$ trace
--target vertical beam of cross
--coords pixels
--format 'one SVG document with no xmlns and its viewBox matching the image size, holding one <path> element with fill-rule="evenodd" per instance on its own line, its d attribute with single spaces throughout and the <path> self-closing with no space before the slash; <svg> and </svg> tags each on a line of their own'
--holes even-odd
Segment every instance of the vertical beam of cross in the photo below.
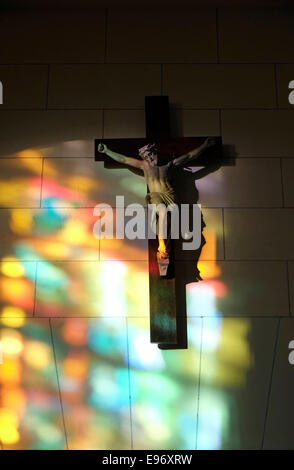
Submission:
<svg viewBox="0 0 294 470">
<path fill-rule="evenodd" d="M 164 278 L 160 276 L 157 258 L 158 241 L 153 239 L 148 239 L 149 273 L 150 307 L 150 338 L 152 343 L 167 344 L 177 344 L 177 338 L 176 298 L 175 287 L 175 281 L 173 271 L 173 249 L 171 249 L 170 258 L 170 265 L 168 269 L 168 275 Z M 151 139 L 164 139 L 170 137 L 170 127 L 169 104 L 168 96 L 150 96 L 145 98 L 145 104 L 146 138 Z"/>
</svg>

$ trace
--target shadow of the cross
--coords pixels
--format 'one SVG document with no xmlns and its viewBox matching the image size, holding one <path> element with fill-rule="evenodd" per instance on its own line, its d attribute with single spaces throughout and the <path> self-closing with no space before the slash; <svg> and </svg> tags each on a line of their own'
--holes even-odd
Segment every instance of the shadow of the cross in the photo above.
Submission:
<svg viewBox="0 0 294 470">
<path fill-rule="evenodd" d="M 182 235 L 178 240 L 174 240 L 174 271 L 175 275 L 177 342 L 173 344 L 162 343 L 157 346 L 161 349 L 185 349 L 188 347 L 187 332 L 186 286 L 191 283 L 198 282 L 201 278 L 201 274 L 198 268 L 198 264 L 201 253 L 206 241 L 203 232 L 206 225 L 201 211 L 201 234 L 199 238 L 200 243 L 197 249 L 193 250 L 183 250 L 183 243 L 185 240 Z M 199 193 L 197 188 L 196 181 L 220 169 L 223 165 L 235 165 L 234 146 L 224 146 L 221 152 L 216 152 L 212 155 L 205 155 L 197 162 L 198 168 L 178 168 L 173 171 L 172 178 L 172 183 L 175 188 L 181 216 L 181 204 L 187 204 L 189 207 L 189 218 L 190 226 L 189 228 L 192 232 L 191 220 L 193 223 L 193 205 L 198 204 L 199 198 Z"/>
</svg>

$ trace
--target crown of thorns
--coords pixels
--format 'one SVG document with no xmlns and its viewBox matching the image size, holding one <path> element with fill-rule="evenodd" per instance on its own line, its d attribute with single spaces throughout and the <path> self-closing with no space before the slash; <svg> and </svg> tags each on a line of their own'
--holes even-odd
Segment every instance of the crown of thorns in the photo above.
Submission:
<svg viewBox="0 0 294 470">
<path fill-rule="evenodd" d="M 158 149 L 155 143 L 150 143 L 146 145 L 140 148 L 139 147 L 139 152 L 142 153 L 146 152 L 147 151 L 151 151 L 153 153 L 157 153 L 158 151 Z"/>
</svg>

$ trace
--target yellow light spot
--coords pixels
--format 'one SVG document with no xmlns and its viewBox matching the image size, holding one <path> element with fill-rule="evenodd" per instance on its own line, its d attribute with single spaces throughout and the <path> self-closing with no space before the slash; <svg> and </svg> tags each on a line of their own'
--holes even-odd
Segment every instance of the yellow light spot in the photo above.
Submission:
<svg viewBox="0 0 294 470">
<path fill-rule="evenodd" d="M 23 348 L 22 336 L 19 332 L 12 329 L 3 329 L 1 332 L 1 339 L 2 351 L 4 355 L 15 356 L 19 355 L 22 352 Z"/>
<path fill-rule="evenodd" d="M 0 407 L 0 425 L 17 426 L 18 420 L 17 413 L 11 409 L 2 407 L 1 409 Z"/>
<path fill-rule="evenodd" d="M 89 191 L 97 187 L 97 181 L 91 180 L 90 178 L 79 176 L 73 176 L 69 178 L 68 179 L 68 186 L 71 188 L 75 190 L 84 191 L 84 192 Z"/>
<path fill-rule="evenodd" d="M 29 295 L 28 288 L 28 283 L 23 279 L 17 279 L 17 280 L 5 278 L 3 279 L 2 280 L 2 286 L 3 290 L 4 298 L 18 299 L 19 298 L 25 298 Z"/>
<path fill-rule="evenodd" d="M 26 344 L 24 350 L 24 358 L 27 363 L 32 367 L 36 369 L 41 369 L 48 366 L 51 362 L 51 351 L 48 345 L 38 341 L 31 341 Z"/>
<path fill-rule="evenodd" d="M 1 318 L 1 323 L 6 326 L 14 328 L 20 327 L 24 325 L 25 323 L 25 319 L 26 315 L 24 311 L 20 308 L 13 306 L 6 306 L 2 309 Z"/>
<path fill-rule="evenodd" d="M 19 434 L 19 433 L 16 428 L 12 427 L 7 427 L 3 428 L 0 428 L 0 438 L 4 445 L 5 444 L 10 444 L 10 445 L 14 444 L 18 442 L 20 437 Z"/>
<path fill-rule="evenodd" d="M 14 233 L 22 235 L 29 234 L 31 230 L 33 219 L 32 211 L 19 209 L 12 209 L 11 212 L 10 228 Z"/>
<path fill-rule="evenodd" d="M 211 261 L 199 261 L 197 265 L 198 268 L 200 272 L 201 277 L 204 279 L 210 279 L 219 277 L 221 273 L 221 269 L 215 262 Z"/>
<path fill-rule="evenodd" d="M 25 149 L 25 150 L 18 152 L 18 156 L 24 158 L 24 157 L 29 158 L 41 158 L 42 156 L 41 152 L 37 151 L 39 150 L 31 149 Z"/>
<path fill-rule="evenodd" d="M 69 250 L 68 246 L 62 243 L 52 242 L 47 241 L 47 243 L 43 245 L 43 255 L 49 256 L 53 256 L 57 258 L 63 257 L 68 255 L 69 254 Z"/>
<path fill-rule="evenodd" d="M 0 181 L 0 204 L 3 206 L 14 206 L 19 204 L 22 200 L 22 195 L 24 192 L 27 196 L 31 189 L 24 180 L 17 180 L 13 181 Z"/>
<path fill-rule="evenodd" d="M 81 244 L 86 242 L 88 237 L 86 227 L 81 221 L 75 220 L 69 220 L 66 224 L 61 234 L 61 236 L 64 242 L 67 242 L 73 245 L 77 244 Z"/>
<path fill-rule="evenodd" d="M 19 361 L 14 359 L 9 358 L 5 358 L 3 364 L 0 365 L 0 370 L 1 382 L 6 384 L 5 385 L 11 384 L 15 384 L 19 382 L 20 382 L 21 376 L 21 366 Z"/>
<path fill-rule="evenodd" d="M 216 260 L 217 258 L 217 237 L 215 232 L 210 230 L 206 229 L 204 229 L 204 234 L 205 240 L 206 242 L 201 251 L 200 260 L 206 259 L 211 260 Z"/>
<path fill-rule="evenodd" d="M 39 176 L 41 172 L 42 162 L 42 158 L 37 158 L 42 156 L 39 152 L 33 151 L 35 153 L 31 156 L 34 158 L 21 158 L 23 159 L 17 161 L 17 166 L 19 167 L 20 163 L 24 168 L 26 168 L 32 172 Z"/>
<path fill-rule="evenodd" d="M 19 440 L 19 434 L 17 430 L 18 422 L 18 417 L 16 412 L 10 409 L 6 408 L 2 408 L 0 411 L 0 440 L 5 444 L 13 444 Z"/>
<path fill-rule="evenodd" d="M 1 263 L 1 273 L 5 275 L 6 276 L 16 278 L 24 276 L 25 272 L 23 265 L 15 258 L 3 258 L 2 262 Z"/>
</svg>

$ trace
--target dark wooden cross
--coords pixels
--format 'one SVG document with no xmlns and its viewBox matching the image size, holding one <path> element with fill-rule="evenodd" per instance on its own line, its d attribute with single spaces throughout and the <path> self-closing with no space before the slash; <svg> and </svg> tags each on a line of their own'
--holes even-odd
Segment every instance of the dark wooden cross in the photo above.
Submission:
<svg viewBox="0 0 294 470">
<path fill-rule="evenodd" d="M 178 241 L 172 241 L 170 256 L 170 262 L 166 276 L 160 276 L 157 255 L 158 239 L 148 239 L 149 272 L 150 306 L 150 339 L 152 343 L 157 343 L 160 349 L 174 349 L 187 347 L 186 305 L 184 296 L 176 293 L 181 291 L 179 287 L 183 268 Z M 138 158 L 137 149 L 149 143 L 155 142 L 159 148 L 160 164 L 163 164 L 200 146 L 207 137 L 172 138 L 170 130 L 169 101 L 167 96 L 151 96 L 145 98 L 146 139 L 95 139 L 95 161 L 104 161 L 105 168 L 112 168 L 127 167 L 112 160 L 107 156 L 98 152 L 98 144 L 102 142 L 114 148 L 115 152 Z M 217 148 L 205 153 L 202 161 L 197 158 L 197 166 L 207 166 L 207 153 L 209 153 L 210 165 L 215 169 L 220 166 L 220 160 L 221 138 Z M 187 200 L 187 182 L 181 182 L 181 178 L 175 178 L 176 182 L 177 204 L 184 202 L 190 204 L 197 203 L 197 199 L 193 201 L 189 195 Z M 190 178 L 191 192 L 196 194 L 194 179 Z M 197 256 L 195 262 L 195 274 L 197 269 Z M 129 148 L 133 148 L 131 156 Z M 177 257 L 181 262 L 177 264 Z M 198 256 L 200 255 L 201 247 Z"/>
</svg>

